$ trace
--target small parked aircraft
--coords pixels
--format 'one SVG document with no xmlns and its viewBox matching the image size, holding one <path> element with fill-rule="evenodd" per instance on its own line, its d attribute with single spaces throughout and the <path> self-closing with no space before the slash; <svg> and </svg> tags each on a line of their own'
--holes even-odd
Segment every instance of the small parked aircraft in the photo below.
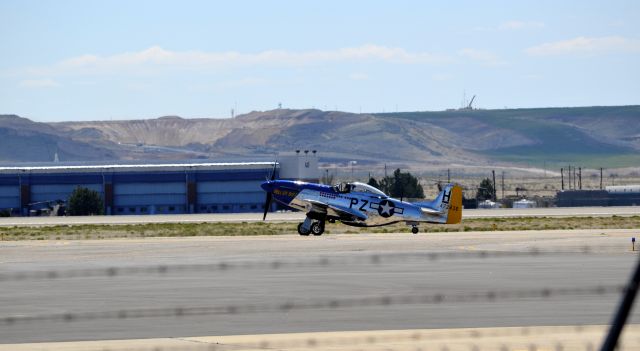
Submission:
<svg viewBox="0 0 640 351">
<path fill-rule="evenodd" d="M 462 214 L 462 191 L 460 186 L 448 183 L 435 200 L 427 202 L 410 203 L 390 197 L 380 190 L 370 185 L 358 182 L 343 183 L 333 186 L 289 180 L 274 180 L 275 171 L 269 179 L 260 185 L 267 194 L 263 220 L 266 219 L 267 213 L 273 200 L 289 208 L 307 212 L 306 219 L 298 225 L 298 231 L 300 235 L 323 235 L 326 221 L 332 223 L 339 221 L 346 225 L 360 227 L 382 226 L 404 221 L 407 225 L 411 226 L 412 233 L 416 234 L 419 230 L 418 225 L 422 222 L 444 224 L 455 224 L 460 223 Z"/>
</svg>

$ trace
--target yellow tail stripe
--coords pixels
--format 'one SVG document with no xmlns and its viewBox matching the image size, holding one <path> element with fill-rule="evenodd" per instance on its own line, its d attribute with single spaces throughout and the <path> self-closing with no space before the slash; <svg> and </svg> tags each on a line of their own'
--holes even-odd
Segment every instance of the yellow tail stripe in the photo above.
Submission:
<svg viewBox="0 0 640 351">
<path fill-rule="evenodd" d="M 456 185 L 451 189 L 451 195 L 448 214 L 446 224 L 457 224 L 461 222 L 462 216 L 462 190 L 460 186 Z"/>
</svg>

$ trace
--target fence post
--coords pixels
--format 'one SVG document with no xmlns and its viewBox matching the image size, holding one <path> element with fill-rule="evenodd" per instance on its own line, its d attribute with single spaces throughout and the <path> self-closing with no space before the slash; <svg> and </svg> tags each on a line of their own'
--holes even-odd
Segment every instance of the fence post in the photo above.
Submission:
<svg viewBox="0 0 640 351">
<path fill-rule="evenodd" d="M 634 300 L 637 294 L 640 283 L 640 255 L 634 271 L 625 290 L 623 299 L 612 322 L 611 326 L 604 342 L 601 348 L 601 351 L 613 351 L 616 347 L 620 335 L 632 308 Z"/>
</svg>

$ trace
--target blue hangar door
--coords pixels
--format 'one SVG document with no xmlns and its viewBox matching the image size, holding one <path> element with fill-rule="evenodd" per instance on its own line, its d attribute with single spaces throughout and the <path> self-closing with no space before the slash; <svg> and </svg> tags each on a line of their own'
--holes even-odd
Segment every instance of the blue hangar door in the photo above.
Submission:
<svg viewBox="0 0 640 351">
<path fill-rule="evenodd" d="M 260 186 L 263 180 L 246 180 L 242 181 L 200 181 L 197 185 L 197 212 L 202 213 L 259 212 L 263 211 L 263 207 L 265 199 L 265 195 Z"/>
<path fill-rule="evenodd" d="M 18 185 L 2 185 L 0 188 L 0 210 L 20 210 L 20 189 Z"/>
<path fill-rule="evenodd" d="M 99 193 L 102 199 L 104 199 L 103 188 L 102 184 L 31 184 L 31 203 L 35 204 L 31 206 L 31 209 L 40 209 L 48 207 L 52 203 L 59 201 L 67 202 L 74 190 L 78 187 L 88 188 Z"/>
<path fill-rule="evenodd" d="M 114 209 L 113 214 L 117 215 L 134 214 L 177 214 L 186 212 L 186 186 L 185 182 L 167 182 L 153 183 L 138 182 L 134 183 L 115 183 L 113 187 L 114 191 Z"/>
</svg>

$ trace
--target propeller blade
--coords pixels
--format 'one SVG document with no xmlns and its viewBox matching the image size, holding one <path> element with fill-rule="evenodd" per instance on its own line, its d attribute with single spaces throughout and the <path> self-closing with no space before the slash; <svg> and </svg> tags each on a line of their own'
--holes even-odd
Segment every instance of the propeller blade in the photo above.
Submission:
<svg viewBox="0 0 640 351">
<path fill-rule="evenodd" d="M 271 192 L 267 192 L 265 202 L 264 210 L 263 221 L 266 220 L 267 213 L 269 210 L 271 204 L 272 198 L 272 194 Z"/>
</svg>

